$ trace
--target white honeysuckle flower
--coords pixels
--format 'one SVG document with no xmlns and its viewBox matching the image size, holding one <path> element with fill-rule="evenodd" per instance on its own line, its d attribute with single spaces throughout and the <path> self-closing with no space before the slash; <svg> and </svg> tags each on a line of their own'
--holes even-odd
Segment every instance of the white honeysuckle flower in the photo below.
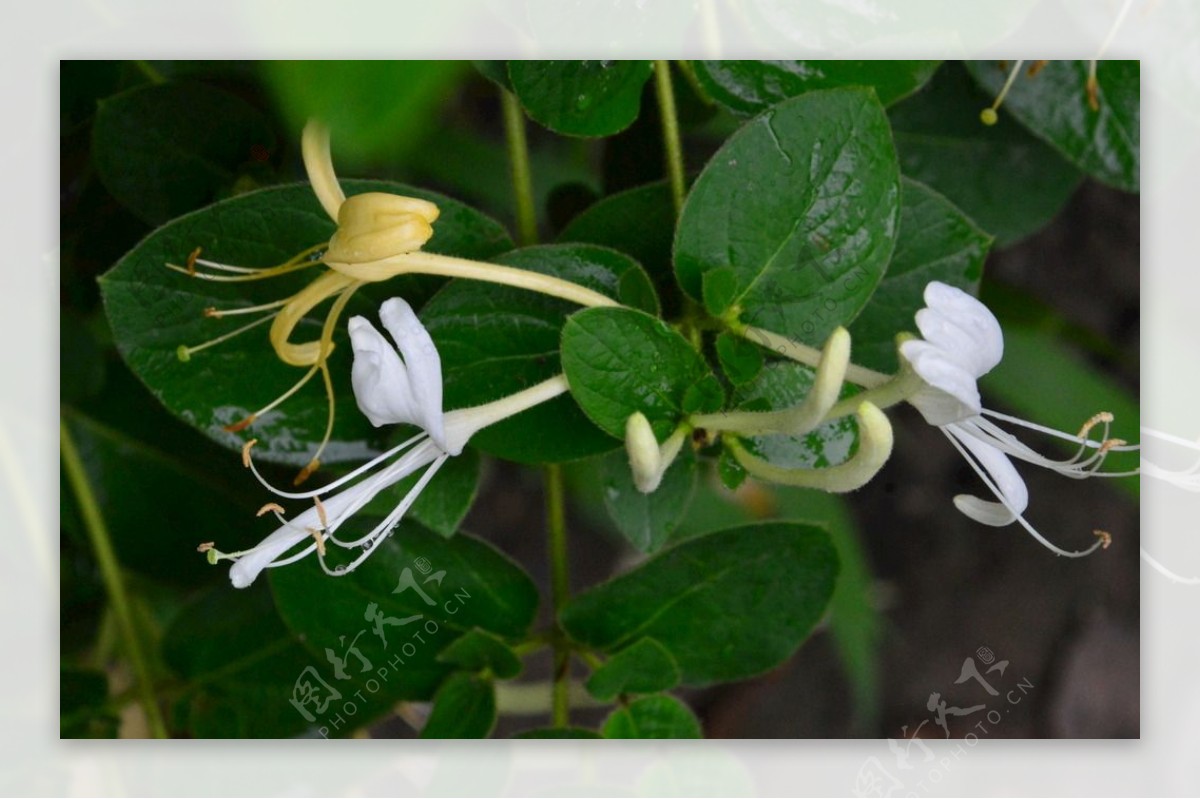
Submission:
<svg viewBox="0 0 1200 799">
<path fill-rule="evenodd" d="M 423 431 L 320 489 L 298 492 L 279 491 L 262 477 L 249 455 L 253 440 L 243 449 L 243 462 L 269 491 L 283 499 L 310 500 L 315 504 L 291 520 L 284 519 L 282 506 L 270 502 L 258 514 L 273 513 L 281 526 L 250 550 L 222 554 L 209 543 L 200 545 L 211 563 L 232 559 L 230 578 L 234 588 L 247 588 L 264 569 L 294 563 L 316 552 L 323 571 L 337 577 L 354 571 L 394 529 L 448 457 L 459 454 L 473 435 L 483 428 L 549 400 L 569 390 L 565 378 L 560 375 L 505 398 L 479 406 L 442 413 L 441 360 L 427 332 L 405 301 L 393 298 L 381 307 L 381 319 L 399 346 L 399 353 L 365 319 L 351 319 L 351 334 L 354 345 L 353 387 L 358 405 L 374 424 L 409 423 L 423 426 Z M 340 528 L 380 492 L 423 469 L 424 473 L 385 519 L 365 534 L 350 540 L 337 536 Z M 348 563 L 331 566 L 326 563 L 327 544 L 358 552 Z"/>
<path fill-rule="evenodd" d="M 958 289 L 939 282 L 930 282 L 923 293 L 927 306 L 916 314 L 916 323 L 924 338 L 902 342 L 900 352 L 924 385 L 907 399 L 931 425 L 938 426 L 976 472 L 998 501 L 989 501 L 970 495 L 956 495 L 954 505 L 972 520 L 992 526 L 1005 526 L 1018 521 L 1035 539 L 1059 555 L 1071 557 L 1086 555 L 1109 543 L 1108 535 L 1097 531 L 1098 541 L 1086 550 L 1072 552 L 1061 549 L 1046 539 L 1023 518 L 1029 499 L 1026 485 L 1009 458 L 1014 457 L 1075 479 L 1124 476 L 1138 472 L 1098 472 L 1109 452 L 1137 450 L 1121 440 L 1107 437 L 1113 417 L 1108 413 L 1095 414 L 1075 436 L 983 408 L 976 381 L 999 363 L 1003 354 L 1003 335 L 996 317 L 977 299 Z M 1069 459 L 1050 459 L 1036 452 L 991 420 L 996 419 L 1079 444 L 1079 450 Z M 1091 428 L 1103 424 L 1104 434 L 1099 441 L 1089 438 Z"/>
<path fill-rule="evenodd" d="M 444 430 L 442 399 L 443 391 L 440 357 L 429 334 L 407 302 L 397 297 L 384 302 L 380 309 L 380 321 L 396 343 L 395 347 L 364 318 L 359 316 L 349 319 L 348 328 L 353 350 L 352 383 L 358 407 L 376 428 L 387 424 L 414 424 L 425 430 L 438 446 L 450 455 L 459 455 L 462 449 L 449 447 Z"/>
</svg>

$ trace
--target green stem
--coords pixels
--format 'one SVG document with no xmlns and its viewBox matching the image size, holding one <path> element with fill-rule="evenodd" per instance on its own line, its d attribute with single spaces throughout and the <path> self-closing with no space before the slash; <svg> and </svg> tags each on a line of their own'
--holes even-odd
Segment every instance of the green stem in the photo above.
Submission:
<svg viewBox="0 0 1200 799">
<path fill-rule="evenodd" d="M 568 726 L 570 705 L 569 682 L 570 646 L 557 628 L 559 614 L 569 598 L 569 582 L 565 509 L 565 489 L 561 466 L 554 464 L 545 468 L 547 526 L 550 567 L 551 597 L 556 634 L 553 640 L 554 655 L 552 701 L 552 724 L 557 727 Z"/>
<path fill-rule="evenodd" d="M 536 215 L 523 109 L 512 92 L 501 89 L 505 131 L 516 208 L 518 241 L 523 246 L 535 244 L 538 238 Z"/>
<path fill-rule="evenodd" d="M 546 682 L 526 683 L 499 682 L 495 685 L 497 710 L 500 715 L 519 716 L 541 715 L 552 709 L 547 702 L 547 686 Z M 577 681 L 563 682 L 566 687 L 569 700 L 574 707 L 585 708 L 604 707 L 613 703 L 600 702 L 589 694 L 583 684 Z"/>
<path fill-rule="evenodd" d="M 657 99 L 662 120 L 662 130 L 667 169 L 676 217 L 681 212 L 685 195 L 685 176 L 679 126 L 673 88 L 671 81 L 669 61 L 655 61 L 654 65 Z"/>
<path fill-rule="evenodd" d="M 157 702 L 148 666 L 135 626 L 131 606 L 108 530 L 89 482 L 85 467 L 64 419 L 60 419 L 60 448 L 63 468 L 79 506 L 87 534 L 93 547 L 104 585 L 140 691 L 141 701 L 151 732 L 155 738 L 167 738 L 168 734 Z"/>
</svg>

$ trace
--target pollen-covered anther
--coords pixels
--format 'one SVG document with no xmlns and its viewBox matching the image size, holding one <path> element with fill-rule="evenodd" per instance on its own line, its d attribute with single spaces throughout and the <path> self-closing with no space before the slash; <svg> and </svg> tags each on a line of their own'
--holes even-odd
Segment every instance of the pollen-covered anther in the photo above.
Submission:
<svg viewBox="0 0 1200 799">
<path fill-rule="evenodd" d="M 306 529 L 314 539 L 316 543 L 317 552 L 320 557 L 324 557 L 326 553 L 325 546 L 325 537 L 320 529 L 310 527 Z"/>
<path fill-rule="evenodd" d="M 248 427 L 256 421 L 257 414 L 252 414 L 240 421 L 223 427 L 224 431 L 233 433 L 240 432 Z"/>
<path fill-rule="evenodd" d="M 251 439 L 243 445 L 241 453 L 243 466 L 248 469 L 251 465 L 251 458 L 250 451 L 257 443 L 257 439 Z"/>
<path fill-rule="evenodd" d="M 207 318 L 219 318 L 222 314 L 215 306 L 211 306 L 207 307 L 203 310 L 203 316 Z"/>
<path fill-rule="evenodd" d="M 1106 531 L 1098 529 L 1093 530 L 1093 534 L 1100 540 L 1100 547 L 1103 549 L 1108 549 L 1112 542 L 1112 537 L 1110 533 Z"/>
<path fill-rule="evenodd" d="M 269 512 L 273 512 L 281 515 L 285 513 L 285 509 L 277 503 L 270 502 L 263 505 L 256 513 L 256 517 L 260 517 Z"/>
<path fill-rule="evenodd" d="M 197 552 L 206 552 L 213 549 L 216 543 L 211 541 L 202 543 L 197 546 Z"/>
<path fill-rule="evenodd" d="M 197 246 L 188 256 L 185 267 L 189 275 L 196 275 L 196 262 L 202 251 L 201 247 Z"/>
<path fill-rule="evenodd" d="M 298 486 L 305 482 L 309 477 L 319 469 L 321 461 L 317 458 L 313 458 L 297 475 L 293 481 L 293 485 Z"/>
<path fill-rule="evenodd" d="M 1112 413 L 1108 412 L 1101 412 L 1094 415 L 1084 423 L 1076 437 L 1082 439 L 1087 438 L 1090 431 L 1098 424 L 1108 424 L 1114 422 L 1114 417 Z"/>
<path fill-rule="evenodd" d="M 1103 440 L 1099 448 L 1099 453 L 1103 454 L 1117 447 L 1121 447 L 1126 446 L 1128 442 L 1122 439 L 1116 438 Z"/>
<path fill-rule="evenodd" d="M 322 529 L 329 529 L 329 524 L 326 509 L 324 505 L 319 497 L 314 497 L 314 501 L 318 516 L 322 525 Z"/>
</svg>

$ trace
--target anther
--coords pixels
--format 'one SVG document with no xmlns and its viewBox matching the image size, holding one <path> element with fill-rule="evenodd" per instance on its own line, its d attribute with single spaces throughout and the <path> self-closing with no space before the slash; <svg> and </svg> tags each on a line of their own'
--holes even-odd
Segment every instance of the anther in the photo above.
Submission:
<svg viewBox="0 0 1200 799">
<path fill-rule="evenodd" d="M 200 544 L 197 548 L 197 552 L 207 552 L 213 549 L 215 545 L 215 542 L 205 542 Z"/>
<path fill-rule="evenodd" d="M 322 525 L 322 529 L 328 529 L 329 525 L 325 507 L 319 497 L 314 497 L 314 501 L 317 512 Z"/>
<path fill-rule="evenodd" d="M 280 514 L 285 514 L 285 509 L 277 503 L 270 502 L 263 505 L 256 513 L 256 517 L 260 517 L 269 512 L 274 512 Z M 248 465 L 248 457 L 246 461 Z"/>
<path fill-rule="evenodd" d="M 1036 76 L 1046 65 L 1049 62 L 1046 60 L 1035 60 L 1028 68 L 1026 72 L 1027 77 L 1032 78 Z"/>
<path fill-rule="evenodd" d="M 1106 424 L 1114 422 L 1114 417 L 1112 413 L 1108 412 L 1101 412 L 1096 414 L 1086 421 L 1077 435 L 1077 438 L 1086 439 L 1088 434 L 1092 428 L 1099 424 L 1104 423 Z"/>
<path fill-rule="evenodd" d="M 324 536 L 320 530 L 309 527 L 308 531 L 316 541 L 317 552 L 319 556 L 324 557 L 325 553 Z"/>
<path fill-rule="evenodd" d="M 196 262 L 202 251 L 201 247 L 197 246 L 189 255 L 186 262 L 186 269 L 189 275 L 195 276 L 196 272 Z"/>
<path fill-rule="evenodd" d="M 1097 529 L 1092 532 L 1100 541 L 1100 547 L 1103 549 L 1108 549 L 1112 542 L 1112 535 L 1106 531 Z"/>
<path fill-rule="evenodd" d="M 320 466 L 320 459 L 314 458 L 296 476 L 293 481 L 293 486 L 299 486 L 309 478 Z"/>
<path fill-rule="evenodd" d="M 1110 439 L 1107 439 L 1102 442 L 1099 448 L 1099 453 L 1106 453 L 1110 450 L 1116 447 L 1124 446 L 1128 443 L 1126 441 L 1118 438 L 1114 438 Z"/>
<path fill-rule="evenodd" d="M 242 460 L 244 468 L 249 468 L 251 464 L 250 450 L 256 445 L 258 439 L 251 439 L 245 443 L 242 448 Z"/>
<path fill-rule="evenodd" d="M 241 421 L 228 425 L 222 427 L 227 432 L 240 432 L 248 427 L 256 421 L 257 415 L 255 414 L 251 414 Z"/>
<path fill-rule="evenodd" d="M 203 316 L 207 318 L 219 318 L 221 315 L 220 311 L 215 307 L 211 306 L 207 307 L 203 310 Z"/>
</svg>

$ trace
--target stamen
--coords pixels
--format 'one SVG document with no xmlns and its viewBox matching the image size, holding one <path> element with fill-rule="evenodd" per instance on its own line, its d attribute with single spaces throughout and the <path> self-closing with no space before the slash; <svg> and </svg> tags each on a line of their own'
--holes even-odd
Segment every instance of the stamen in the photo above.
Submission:
<svg viewBox="0 0 1200 799">
<path fill-rule="evenodd" d="M 1097 540 L 1090 548 L 1080 551 L 1068 551 L 1061 548 L 1051 542 L 1043 536 L 1025 520 L 1024 516 L 1016 511 L 985 470 L 976 461 L 965 446 L 947 431 L 943 429 L 945 435 L 968 463 L 1000 503 L 1031 536 L 1045 547 L 1058 555 L 1073 558 L 1084 557 L 1099 549 L 1103 544 L 1103 540 Z"/>
<path fill-rule="evenodd" d="M 1112 542 L 1112 538 L 1111 534 L 1103 530 L 1096 529 L 1092 532 L 1096 535 L 1100 542 L 1100 547 L 1103 549 L 1108 549 Z"/>
<path fill-rule="evenodd" d="M 203 315 L 208 318 L 222 318 L 227 316 L 242 315 L 276 309 L 286 305 L 290 298 L 285 299 L 258 305 L 238 308 L 226 309 L 222 310 L 215 307 L 204 308 Z"/>
<path fill-rule="evenodd" d="M 324 537 L 319 529 L 309 527 L 308 531 L 316 541 L 316 549 L 319 557 L 324 558 L 325 553 Z"/>
<path fill-rule="evenodd" d="M 168 262 L 167 268 L 195 278 L 216 282 L 242 282 L 266 279 L 319 265 L 323 260 L 310 257 L 326 249 L 329 244 L 321 243 L 305 250 L 283 263 L 270 267 L 260 268 L 233 266 L 198 258 L 199 248 L 190 255 L 184 267 Z M 230 275 L 220 275 L 195 270 L 197 264 L 216 271 L 234 273 Z"/>
<path fill-rule="evenodd" d="M 242 458 L 243 466 L 247 468 L 252 468 L 252 462 L 250 454 L 250 450 L 256 445 L 258 439 L 251 439 L 245 443 L 242 448 Z"/>
<path fill-rule="evenodd" d="M 272 410 L 289 398 L 309 381 L 319 368 L 315 365 L 294 385 L 270 403 L 237 423 L 224 426 L 223 429 L 228 432 L 240 432 L 255 422 L 257 418 Z"/>
<path fill-rule="evenodd" d="M 1046 60 L 1035 60 L 1027 69 L 1026 73 L 1027 77 L 1032 78 L 1036 76 L 1046 65 L 1049 62 Z"/>
<path fill-rule="evenodd" d="M 1011 70 L 1000 92 L 997 96 L 991 107 L 984 109 L 980 114 L 980 118 L 983 124 L 990 126 L 995 125 L 998 120 L 998 116 L 997 112 L 1019 73 L 1023 60 L 1017 60 Z"/>
<path fill-rule="evenodd" d="M 197 552 L 206 552 L 213 549 L 215 545 L 215 542 L 205 542 L 200 544 L 197 548 Z"/>
<path fill-rule="evenodd" d="M 328 529 L 329 525 L 328 519 L 325 507 L 320 498 L 318 497 L 314 497 L 314 501 L 318 516 L 322 524 L 322 529 Z"/>
<path fill-rule="evenodd" d="M 1109 412 L 1101 412 L 1096 414 L 1084 423 L 1076 437 L 1080 439 L 1086 439 L 1091 429 L 1100 423 L 1111 424 L 1114 420 L 1113 415 Z"/>
<path fill-rule="evenodd" d="M 422 432 L 405 441 L 388 451 L 383 453 L 340 478 L 320 488 L 304 492 L 285 492 L 276 488 L 263 478 L 250 458 L 246 449 L 246 455 L 243 460 L 244 464 L 250 468 L 261 485 L 282 498 L 295 499 L 311 499 L 319 495 L 327 493 L 343 485 L 356 479 L 382 463 L 392 458 L 421 439 L 426 438 L 427 434 Z"/>
<path fill-rule="evenodd" d="M 277 503 L 270 502 L 263 505 L 256 513 L 256 517 L 260 517 L 269 512 L 273 512 L 278 515 L 285 513 L 285 509 Z"/>
<path fill-rule="evenodd" d="M 202 251 L 201 247 L 197 246 L 189 255 L 186 262 L 186 269 L 189 275 L 195 275 L 196 272 L 195 267 L 197 260 Z"/>
<path fill-rule="evenodd" d="M 194 346 L 189 346 L 180 345 L 176 351 L 178 359 L 182 362 L 188 362 L 192 354 L 228 340 L 250 330 L 271 320 L 272 316 L 265 316 L 228 333 Z"/>
</svg>

